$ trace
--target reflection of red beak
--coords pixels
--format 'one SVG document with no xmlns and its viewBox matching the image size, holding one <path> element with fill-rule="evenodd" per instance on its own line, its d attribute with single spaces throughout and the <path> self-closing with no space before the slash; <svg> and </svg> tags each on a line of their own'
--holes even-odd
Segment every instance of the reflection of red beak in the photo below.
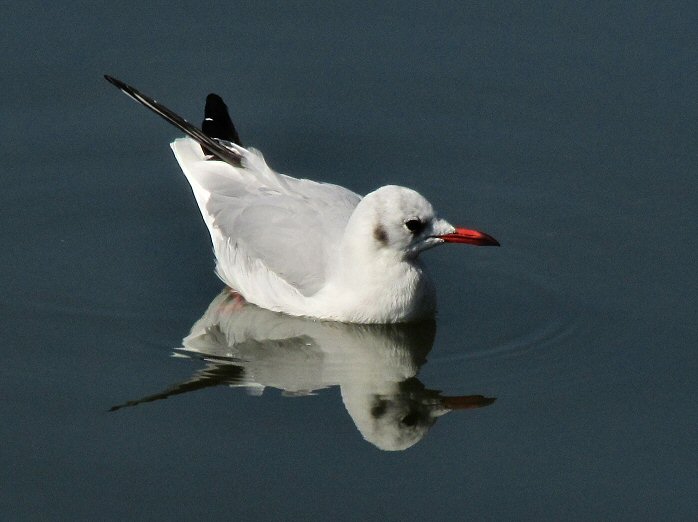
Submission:
<svg viewBox="0 0 698 522">
<path fill-rule="evenodd" d="M 450 410 L 470 409 L 483 407 L 491 404 L 497 399 L 481 396 L 483 395 L 473 395 L 469 396 L 449 396 L 441 398 L 442 405 L 446 408 Z"/>
<path fill-rule="evenodd" d="M 500 246 L 500 244 L 497 240 L 485 233 L 473 230 L 462 228 L 457 228 L 454 233 L 437 236 L 435 236 L 447 242 L 454 243 L 461 243 L 470 244 L 478 246 Z"/>
</svg>

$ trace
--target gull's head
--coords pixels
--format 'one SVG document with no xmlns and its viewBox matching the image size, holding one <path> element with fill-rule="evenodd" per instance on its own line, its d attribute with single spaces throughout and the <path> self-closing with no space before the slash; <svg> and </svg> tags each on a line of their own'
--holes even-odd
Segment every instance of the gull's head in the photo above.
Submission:
<svg viewBox="0 0 698 522">
<path fill-rule="evenodd" d="M 389 185 L 380 188 L 366 195 L 357 208 L 348 225 L 348 232 L 375 250 L 393 253 L 403 258 L 414 259 L 423 251 L 445 242 L 464 243 L 482 246 L 500 244 L 490 236 L 478 231 L 455 227 L 446 221 L 437 217 L 431 204 L 420 193 L 408 188 Z"/>
</svg>

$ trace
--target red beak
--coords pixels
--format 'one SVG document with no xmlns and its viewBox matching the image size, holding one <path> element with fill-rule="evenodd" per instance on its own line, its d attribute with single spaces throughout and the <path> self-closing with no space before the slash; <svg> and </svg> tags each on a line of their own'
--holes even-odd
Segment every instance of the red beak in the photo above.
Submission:
<svg viewBox="0 0 698 522">
<path fill-rule="evenodd" d="M 478 246 L 500 246 L 499 242 L 495 239 L 487 234 L 479 231 L 462 228 L 457 228 L 454 233 L 438 236 L 437 237 L 444 240 L 445 242 L 470 244 Z"/>
</svg>

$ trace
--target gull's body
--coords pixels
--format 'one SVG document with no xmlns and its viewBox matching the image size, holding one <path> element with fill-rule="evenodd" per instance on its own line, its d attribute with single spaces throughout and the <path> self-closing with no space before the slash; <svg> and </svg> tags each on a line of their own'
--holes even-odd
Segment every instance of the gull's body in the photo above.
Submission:
<svg viewBox="0 0 698 522">
<path fill-rule="evenodd" d="M 393 223 L 388 220 L 398 202 L 407 209 L 406 217 L 418 216 L 433 223 L 432 236 L 455 232 L 445 221 L 434 220 L 432 207 L 423 197 L 409 189 L 392 186 L 383 187 L 363 198 L 342 187 L 282 176 L 272 171 L 258 154 L 238 147 L 244 167 L 236 167 L 223 162 L 207 160 L 198 143 L 185 137 L 172 143 L 174 153 L 191 186 L 211 235 L 217 262 L 217 272 L 224 282 L 241 293 L 249 301 L 261 307 L 290 314 L 347 322 L 368 323 L 402 322 L 430 317 L 436 308 L 434 288 L 416 255 L 410 256 L 389 247 L 391 235 L 399 235 L 396 241 L 409 241 L 412 235 L 403 225 L 402 215 Z"/>
<path fill-rule="evenodd" d="M 436 306 L 434 287 L 418 258 L 419 252 L 446 242 L 486 245 L 498 244 L 494 239 L 480 232 L 456 228 L 436 216 L 427 199 L 411 189 L 395 186 L 381 187 L 363 198 L 343 187 L 280 175 L 270 169 L 257 151 L 243 148 L 221 99 L 207 100 L 206 115 L 202 132 L 161 105 L 115 79 L 106 77 L 127 94 L 156 112 L 194 138 L 178 139 L 171 144 L 174 154 L 189 182 L 212 238 L 219 277 L 248 301 L 264 308 L 293 315 L 356 323 L 389 323 L 415 321 L 433 316 Z"/>
</svg>

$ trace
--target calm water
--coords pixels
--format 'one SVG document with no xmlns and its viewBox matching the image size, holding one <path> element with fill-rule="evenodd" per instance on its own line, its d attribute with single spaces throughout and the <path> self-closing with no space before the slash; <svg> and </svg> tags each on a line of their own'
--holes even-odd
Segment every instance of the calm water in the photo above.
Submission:
<svg viewBox="0 0 698 522">
<path fill-rule="evenodd" d="M 562 6 L 481 5 L 329 5 L 152 3 L 139 7 L 25 2 L 4 6 L 0 53 L 4 74 L 0 130 L 3 146 L 0 275 L 3 345 L 0 390 L 0 516 L 3 520 L 192 519 L 282 520 L 691 520 L 698 517 L 696 482 L 696 235 L 698 144 L 696 8 L 694 3 Z M 440 248 L 425 255 L 440 293 L 437 322 L 408 328 L 325 325 L 238 307 L 214 275 L 211 248 L 195 202 L 167 146 L 178 132 L 124 97 L 101 78 L 105 72 L 126 80 L 197 122 L 205 95 L 212 90 L 226 97 L 244 141 L 261 149 L 272 166 L 285 173 L 343 184 L 362 194 L 388 182 L 403 184 L 421 191 L 447 220 L 488 231 L 502 242 L 502 249 Z"/>
</svg>

